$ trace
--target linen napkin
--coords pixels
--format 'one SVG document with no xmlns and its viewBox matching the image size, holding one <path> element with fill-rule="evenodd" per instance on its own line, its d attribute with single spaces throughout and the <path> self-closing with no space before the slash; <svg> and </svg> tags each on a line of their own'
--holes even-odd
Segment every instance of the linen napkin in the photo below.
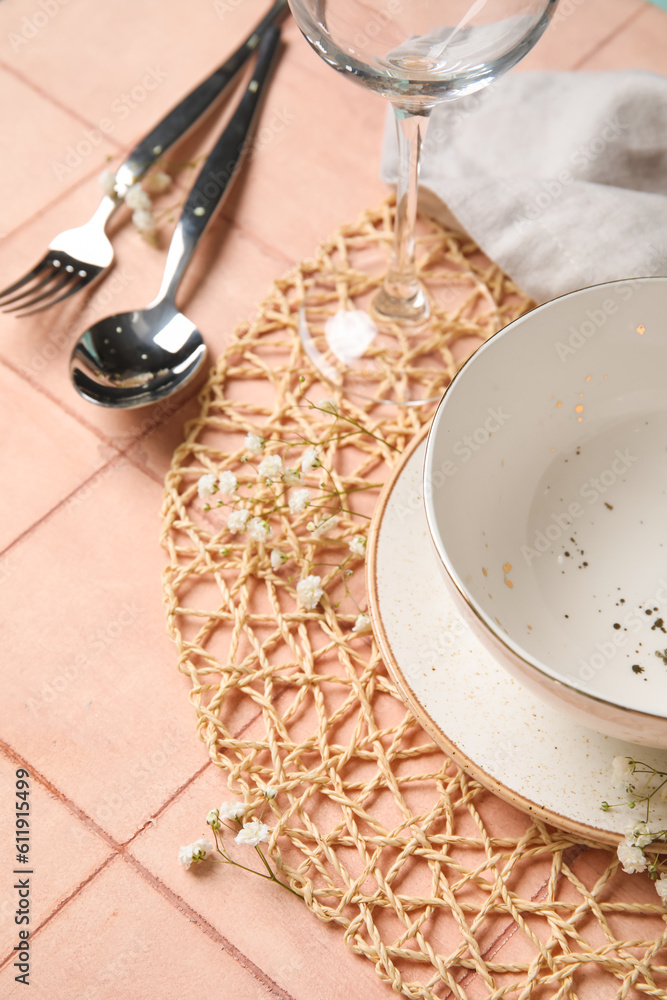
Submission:
<svg viewBox="0 0 667 1000">
<path fill-rule="evenodd" d="M 419 208 L 446 223 L 454 221 L 538 303 L 580 287 L 610 280 L 667 273 L 667 78 L 645 70 L 602 72 L 518 72 L 501 79 L 476 94 L 437 106 L 432 115 L 423 152 Z M 394 122 L 387 121 L 381 171 L 384 181 L 396 183 L 397 151 Z"/>
</svg>

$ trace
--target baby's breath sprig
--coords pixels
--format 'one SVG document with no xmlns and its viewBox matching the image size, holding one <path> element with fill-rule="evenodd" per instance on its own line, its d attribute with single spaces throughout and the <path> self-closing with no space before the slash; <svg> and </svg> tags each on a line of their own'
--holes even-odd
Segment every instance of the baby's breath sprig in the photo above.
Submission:
<svg viewBox="0 0 667 1000">
<path fill-rule="evenodd" d="M 269 828 L 262 820 L 266 802 L 275 798 L 277 793 L 276 789 L 270 786 L 264 790 L 264 803 L 258 816 L 254 818 L 247 818 L 247 814 L 254 808 L 250 803 L 233 802 L 225 802 L 217 809 L 213 809 L 208 813 L 206 820 L 215 841 L 215 846 L 206 836 L 179 849 L 178 858 L 186 870 L 195 864 L 207 861 L 216 864 L 224 864 L 231 865 L 279 885 L 300 899 L 304 898 L 289 885 L 278 878 L 261 848 L 260 844 L 269 840 L 270 833 Z M 259 871 L 246 865 L 232 857 L 225 842 L 223 830 L 227 830 L 234 834 L 234 843 L 253 848 L 260 859 L 263 869 Z"/>
<path fill-rule="evenodd" d="M 309 543 L 308 557 L 295 584 L 295 598 L 306 611 L 315 611 L 324 596 L 323 580 L 314 569 L 329 564 L 317 559 L 326 551 L 347 545 L 344 537 L 337 537 L 335 530 L 342 519 L 347 529 L 351 519 L 370 521 L 369 515 L 355 509 L 345 498 L 354 494 L 381 488 L 381 482 L 357 482 L 343 487 L 324 460 L 327 445 L 336 439 L 365 434 L 376 440 L 384 440 L 366 429 L 353 417 L 343 413 L 333 400 L 323 400 L 316 404 L 301 395 L 308 406 L 333 417 L 331 428 L 320 440 L 314 441 L 299 436 L 297 441 L 268 440 L 251 431 L 246 434 L 243 447 L 234 459 L 244 468 L 240 480 L 230 468 L 218 473 L 210 469 L 202 474 L 197 482 L 197 496 L 204 501 L 203 510 L 227 508 L 226 525 L 235 552 L 245 542 L 259 546 L 258 572 L 278 574 L 293 555 L 279 547 L 292 548 L 294 534 Z M 340 573 L 345 599 L 352 597 L 347 581 L 354 571 L 348 565 L 351 560 L 366 559 L 366 535 L 361 531 L 354 535 L 342 560 L 334 565 Z M 365 635 L 370 631 L 368 614 L 358 607 L 358 614 L 351 631 L 353 635 Z M 283 539 L 284 522 L 273 521 L 275 515 L 296 518 Z M 347 423 L 354 429 L 333 433 L 339 421 Z M 233 550 L 226 546 L 217 550 L 222 554 Z M 295 575 L 287 577 L 287 584 L 296 579 Z"/>
<path fill-rule="evenodd" d="M 154 170 L 141 182 L 136 182 L 126 189 L 119 188 L 115 173 L 109 170 L 102 171 L 99 180 L 106 194 L 117 201 L 123 200 L 132 212 L 132 221 L 138 233 L 151 243 L 155 243 L 158 224 L 158 219 L 154 216 L 151 194 L 160 194 L 165 191 L 171 186 L 172 178 L 161 166 Z"/>
<path fill-rule="evenodd" d="M 605 811 L 625 807 L 636 811 L 640 806 L 644 818 L 638 818 L 626 827 L 625 837 L 617 849 L 618 857 L 624 871 L 629 874 L 646 872 L 655 883 L 656 890 L 662 901 L 667 903 L 667 869 L 661 865 L 659 855 L 647 856 L 644 850 L 647 846 L 658 841 L 667 841 L 667 828 L 651 828 L 650 817 L 652 804 L 658 800 L 667 801 L 667 774 L 648 764 L 630 757 L 615 756 L 613 760 L 613 779 L 616 786 L 620 786 L 627 799 L 617 803 L 601 802 L 601 808 Z"/>
</svg>

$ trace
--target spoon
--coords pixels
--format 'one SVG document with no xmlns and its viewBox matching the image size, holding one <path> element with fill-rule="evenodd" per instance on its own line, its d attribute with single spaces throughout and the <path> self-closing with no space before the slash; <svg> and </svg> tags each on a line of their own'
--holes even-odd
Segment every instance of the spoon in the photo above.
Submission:
<svg viewBox="0 0 667 1000">
<path fill-rule="evenodd" d="M 266 30 L 258 47 L 258 56 L 253 75 L 232 117 L 207 159 L 193 186 L 171 240 L 161 287 L 156 298 L 144 309 L 121 313 L 98 321 L 82 334 L 71 353 L 70 374 L 75 388 L 83 398 L 98 405 L 117 408 L 132 408 L 152 404 L 174 393 L 194 377 L 205 361 L 206 347 L 199 329 L 176 308 L 175 295 L 197 244 L 205 230 L 238 168 L 280 38 L 280 27 L 272 26 Z"/>
</svg>

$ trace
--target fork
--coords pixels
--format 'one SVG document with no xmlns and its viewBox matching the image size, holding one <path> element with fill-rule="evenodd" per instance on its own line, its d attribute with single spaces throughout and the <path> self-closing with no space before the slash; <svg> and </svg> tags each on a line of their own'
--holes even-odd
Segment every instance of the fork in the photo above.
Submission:
<svg viewBox="0 0 667 1000">
<path fill-rule="evenodd" d="M 256 48 L 267 28 L 281 19 L 288 9 L 286 0 L 278 0 L 227 60 L 178 104 L 143 138 L 115 173 L 115 196 L 105 195 L 90 220 L 82 226 L 64 231 L 51 241 L 44 257 L 21 278 L 0 292 L 0 306 L 3 312 L 14 312 L 20 318 L 45 310 L 85 288 L 109 270 L 114 260 L 113 248 L 105 232 L 106 225 L 123 200 L 130 187 L 142 179 L 163 153 L 185 134 L 201 118 L 218 96 L 223 93 Z"/>
</svg>

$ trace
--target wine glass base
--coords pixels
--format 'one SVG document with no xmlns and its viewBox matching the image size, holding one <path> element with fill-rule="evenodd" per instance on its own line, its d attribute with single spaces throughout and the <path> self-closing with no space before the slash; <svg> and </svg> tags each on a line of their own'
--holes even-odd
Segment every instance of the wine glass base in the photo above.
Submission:
<svg viewBox="0 0 667 1000">
<path fill-rule="evenodd" d="M 439 401 L 455 370 L 471 351 L 499 329 L 500 323 L 495 301 L 488 289 L 473 273 L 458 266 L 441 266 L 421 275 L 422 288 L 415 302 L 417 320 L 397 321 L 382 314 L 388 303 L 381 284 L 387 257 L 381 252 L 376 260 L 368 250 L 353 268 L 317 270 L 307 280 L 299 310 L 298 331 L 305 353 L 323 378 L 345 396 L 402 406 L 416 406 Z M 466 348 L 457 352 L 457 344 Z"/>
<path fill-rule="evenodd" d="M 372 304 L 373 312 L 386 322 L 396 321 L 402 324 L 411 324 L 416 326 L 427 321 L 430 315 L 430 302 L 421 285 L 415 294 L 408 298 L 399 298 L 388 293 L 384 287 L 376 294 Z"/>
</svg>

